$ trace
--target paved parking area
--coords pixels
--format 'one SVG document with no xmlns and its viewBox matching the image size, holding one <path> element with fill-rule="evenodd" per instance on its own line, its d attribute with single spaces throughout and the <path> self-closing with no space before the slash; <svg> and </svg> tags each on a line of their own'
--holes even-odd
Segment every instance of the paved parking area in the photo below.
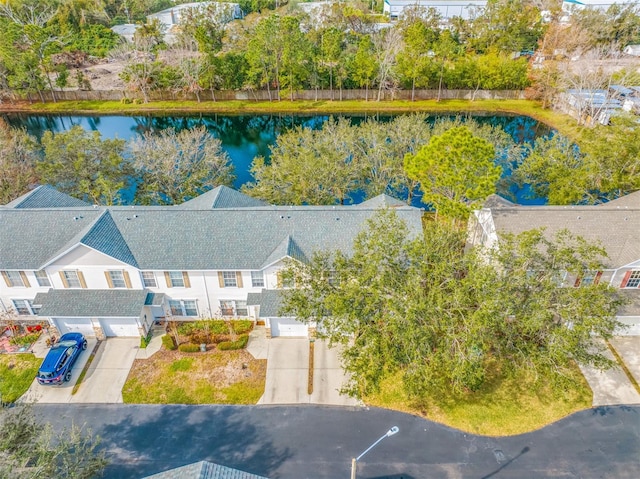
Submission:
<svg viewBox="0 0 640 479">
<path fill-rule="evenodd" d="M 77 381 L 80 374 L 88 360 L 91 352 L 95 347 L 97 342 L 95 338 L 87 338 L 88 345 L 87 350 L 82 352 L 79 356 L 72 370 L 72 381 L 66 382 L 59 386 L 43 386 L 37 383 L 35 379 L 30 387 L 25 394 L 18 401 L 32 403 L 67 403 L 71 402 L 72 398 L 71 392 Z"/>
</svg>

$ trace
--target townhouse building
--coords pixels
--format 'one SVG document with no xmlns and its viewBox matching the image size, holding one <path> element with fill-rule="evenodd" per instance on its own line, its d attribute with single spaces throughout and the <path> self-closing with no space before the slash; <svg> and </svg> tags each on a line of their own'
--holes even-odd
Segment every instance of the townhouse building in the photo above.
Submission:
<svg viewBox="0 0 640 479">
<path fill-rule="evenodd" d="M 76 331 L 97 337 L 146 335 L 155 320 L 188 320 L 213 317 L 246 318 L 264 322 L 272 336 L 308 336 L 308 325 L 279 315 L 280 291 L 291 285 L 283 284 L 280 273 L 288 260 L 308 261 L 317 250 L 340 250 L 349 255 L 355 237 L 378 208 L 393 208 L 415 234 L 421 234 L 422 210 L 383 195 L 354 206 L 272 206 L 226 187 L 218 187 L 182 204 L 173 206 L 105 206 L 91 205 L 46 186 L 41 186 L 0 208 L 0 311 L 9 312 L 21 321 L 46 321 L 61 333 Z"/>
<path fill-rule="evenodd" d="M 563 275 L 563 287 L 578 287 L 588 284 L 605 282 L 621 290 L 630 302 L 618 312 L 618 320 L 626 325 L 626 329 L 617 332 L 622 335 L 640 335 L 640 240 L 637 235 L 640 230 L 640 191 L 606 203 L 595 205 L 569 206 L 529 206 L 517 205 L 494 194 L 487 201 L 482 209 L 475 211 L 470 220 L 468 245 L 497 246 L 500 234 L 505 233 L 517 234 L 531 229 L 544 228 L 549 237 L 564 229 L 593 242 L 598 242 L 606 251 L 608 256 L 604 261 L 602 270 L 589 272 L 581 277 L 574 277 L 567 274 Z"/>
</svg>

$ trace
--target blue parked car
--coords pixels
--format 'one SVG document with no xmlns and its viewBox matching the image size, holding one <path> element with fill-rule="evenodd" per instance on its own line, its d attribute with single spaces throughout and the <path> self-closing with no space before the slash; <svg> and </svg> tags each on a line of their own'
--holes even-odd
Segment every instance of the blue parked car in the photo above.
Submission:
<svg viewBox="0 0 640 479">
<path fill-rule="evenodd" d="M 70 381 L 72 373 L 71 370 L 82 350 L 86 350 L 87 346 L 87 342 L 84 336 L 80 333 L 73 332 L 64 334 L 51 348 L 40 367 L 37 376 L 38 383 L 43 385 L 50 384 L 62 384 L 63 381 Z"/>
</svg>

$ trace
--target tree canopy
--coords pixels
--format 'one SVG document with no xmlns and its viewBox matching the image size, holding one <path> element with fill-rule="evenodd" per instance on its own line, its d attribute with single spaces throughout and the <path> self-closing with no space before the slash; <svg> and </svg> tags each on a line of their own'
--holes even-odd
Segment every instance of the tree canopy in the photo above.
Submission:
<svg viewBox="0 0 640 479">
<path fill-rule="evenodd" d="M 462 126 L 449 129 L 441 135 L 432 136 L 429 142 L 416 153 L 406 155 L 404 161 L 405 169 L 409 177 L 419 181 L 424 194 L 422 202 L 432 205 L 437 212 L 450 217 L 466 218 L 471 209 L 477 205 L 496 190 L 496 185 L 501 173 L 501 168 L 495 164 L 495 148 L 489 141 L 473 135 L 469 128 Z"/>
<path fill-rule="evenodd" d="M 100 475 L 108 463 L 104 453 L 99 450 L 100 438 L 90 432 L 74 425 L 67 429 L 55 429 L 51 424 L 38 424 L 32 406 L 19 405 L 11 409 L 0 407 L 0 478 L 13 479 L 47 479 L 51 478 L 72 479 L 89 479 Z"/>
<path fill-rule="evenodd" d="M 449 222 L 425 221 L 424 238 L 415 236 L 392 210 L 380 210 L 356 238 L 352 255 L 323 252 L 316 254 L 307 264 L 292 260 L 284 274 L 295 278 L 297 287 L 286 291 L 281 314 L 294 315 L 305 321 L 318 321 L 318 335 L 344 346 L 343 365 L 352 378 L 346 390 L 357 396 L 376 391 L 384 377 L 401 371 L 407 392 L 417 398 L 427 392 L 472 391 L 480 387 L 490 368 L 498 367 L 507 373 L 527 369 L 542 380 L 563 386 L 568 369 L 574 360 L 604 368 L 611 364 L 593 339 L 593 333 L 608 338 L 619 324 L 614 317 L 622 302 L 615 289 L 605 284 L 586 284 L 578 288 L 563 282 L 564 274 L 572 277 L 600 269 L 604 250 L 564 231 L 551 238 L 536 229 L 516 236 L 503 236 L 498 249 L 463 253 L 465 232 L 457 229 Z"/>
</svg>

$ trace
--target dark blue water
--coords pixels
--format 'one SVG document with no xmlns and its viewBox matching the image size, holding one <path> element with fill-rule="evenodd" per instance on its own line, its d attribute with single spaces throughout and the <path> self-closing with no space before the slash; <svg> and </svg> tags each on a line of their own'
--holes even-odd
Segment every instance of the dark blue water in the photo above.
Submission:
<svg viewBox="0 0 640 479">
<path fill-rule="evenodd" d="M 187 128 L 204 125 L 214 136 L 220 139 L 224 150 L 228 153 L 235 167 L 236 180 L 234 186 L 239 189 L 244 183 L 253 180 L 249 171 L 253 159 L 259 155 L 269 158 L 270 152 L 269 147 L 274 144 L 278 135 L 282 132 L 298 126 L 302 126 L 316 129 L 321 128 L 323 123 L 329 119 L 329 115 L 315 115 L 311 116 L 287 114 L 261 115 L 219 115 L 163 116 L 118 116 L 110 115 L 96 116 L 3 114 L 5 121 L 13 127 L 25 128 L 28 133 L 40 138 L 45 131 L 59 132 L 67 130 L 77 124 L 88 130 L 99 131 L 104 138 L 114 138 L 129 139 L 134 136 L 171 127 L 178 131 Z M 500 126 L 518 143 L 531 143 L 537 138 L 552 133 L 549 127 L 525 116 L 482 115 L 470 116 L 480 123 Z M 538 204 L 546 202 L 543 198 L 529 198 L 527 189 L 512 188 L 512 192 L 515 196 L 518 203 L 531 204 Z M 394 115 L 339 115 L 350 119 L 353 125 L 372 118 L 378 121 L 391 121 Z M 434 122 L 444 116 L 430 116 L 427 121 Z M 360 199 L 353 197 L 357 203 Z"/>
</svg>

